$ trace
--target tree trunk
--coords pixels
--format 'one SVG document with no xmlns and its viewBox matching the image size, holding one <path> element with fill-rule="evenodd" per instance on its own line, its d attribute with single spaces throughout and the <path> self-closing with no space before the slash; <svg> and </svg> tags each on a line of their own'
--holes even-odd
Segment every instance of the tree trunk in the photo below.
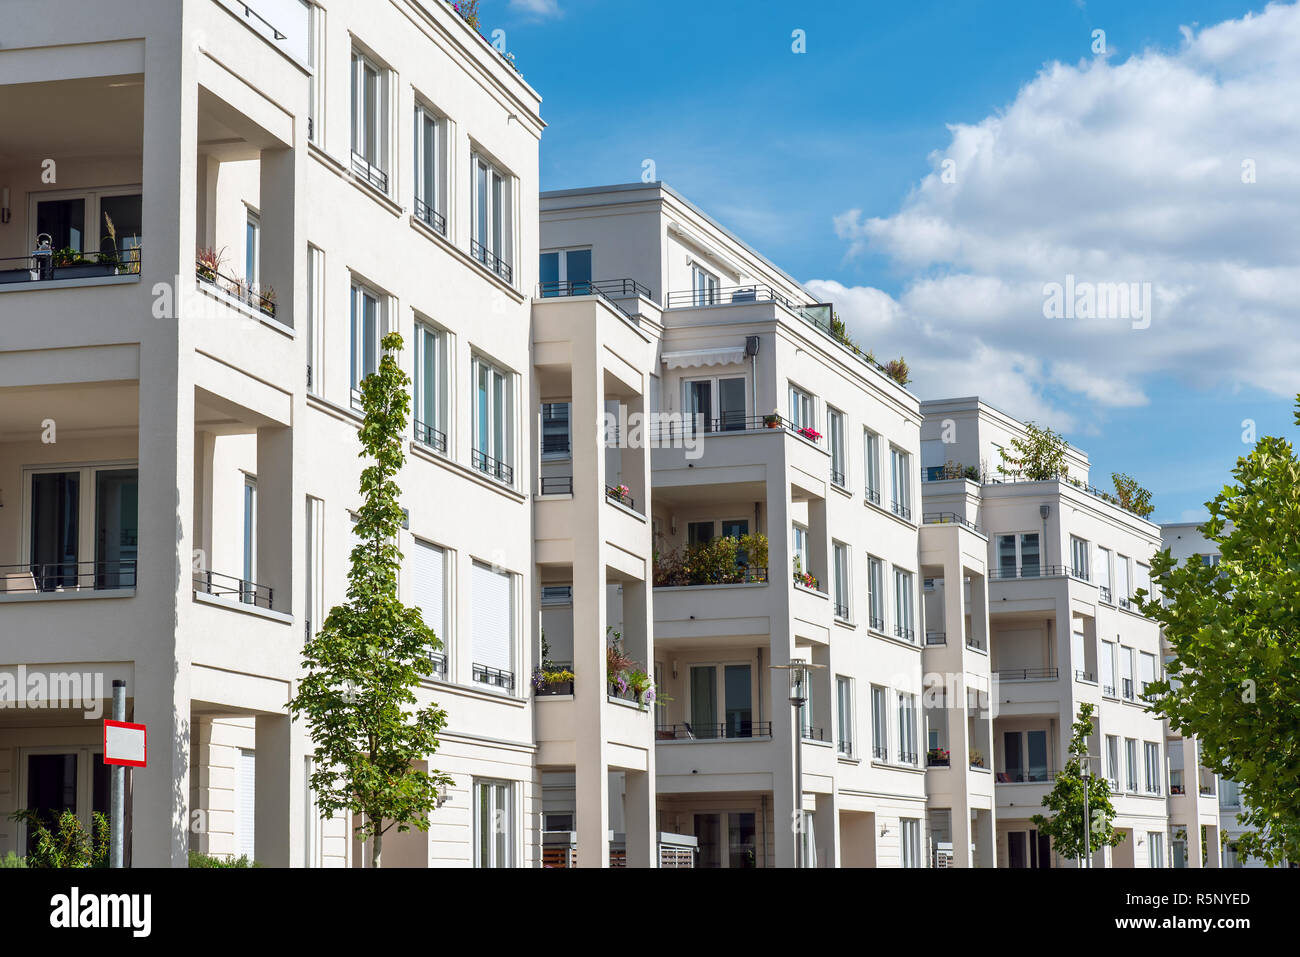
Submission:
<svg viewBox="0 0 1300 957">
<path fill-rule="evenodd" d="M 371 868 L 381 868 L 382 844 L 383 840 L 382 833 L 377 833 L 373 836 L 372 843 L 372 859 Z"/>
</svg>

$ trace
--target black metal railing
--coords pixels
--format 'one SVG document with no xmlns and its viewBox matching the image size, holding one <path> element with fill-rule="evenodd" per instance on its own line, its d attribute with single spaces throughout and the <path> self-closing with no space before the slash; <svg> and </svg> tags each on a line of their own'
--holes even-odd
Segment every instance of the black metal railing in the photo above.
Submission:
<svg viewBox="0 0 1300 957">
<path fill-rule="evenodd" d="M 825 729 L 810 726 L 801 728 L 801 736 L 803 740 L 822 741 L 826 741 Z"/>
<path fill-rule="evenodd" d="M 513 468 L 508 464 L 497 459 L 475 448 L 472 452 L 472 464 L 474 469 L 487 474 L 506 485 L 513 485 Z"/>
<path fill-rule="evenodd" d="M 976 636 L 972 634 L 967 634 L 965 640 L 966 647 L 984 652 L 985 647 Z"/>
<path fill-rule="evenodd" d="M 1211 796 L 1216 793 L 1213 785 L 1205 785 L 1203 784 L 1199 786 L 1199 794 L 1207 796 Z"/>
<path fill-rule="evenodd" d="M 868 485 L 865 489 L 865 498 L 871 503 L 878 506 L 881 506 L 881 494 L 879 490 Z"/>
<path fill-rule="evenodd" d="M 370 162 L 363 156 L 353 151 L 351 155 L 351 163 L 353 172 L 373 187 L 386 194 L 388 187 L 388 177 L 386 172 Z"/>
<path fill-rule="evenodd" d="M 923 513 L 922 520 L 923 524 L 958 524 L 977 532 L 979 531 L 978 525 L 969 521 L 965 517 L 949 511 Z"/>
<path fill-rule="evenodd" d="M 1113 604 L 1111 590 L 1109 586 L 1100 586 L 1100 600 L 1104 603 L 1109 604 Z"/>
<path fill-rule="evenodd" d="M 193 575 L 193 583 L 196 591 L 218 597 L 233 599 L 241 603 L 267 609 L 272 608 L 273 591 L 271 586 L 260 584 L 240 578 L 210 571 L 203 571 Z"/>
<path fill-rule="evenodd" d="M 907 628 L 901 625 L 895 625 L 895 637 L 910 643 L 915 643 L 915 629 Z"/>
<path fill-rule="evenodd" d="M 906 765 L 916 766 L 918 757 L 916 753 L 908 751 L 900 751 L 899 756 L 899 763 Z"/>
<path fill-rule="evenodd" d="M 1131 610 L 1131 600 L 1127 597 L 1120 596 L 1117 603 L 1119 608 L 1125 610 Z"/>
<path fill-rule="evenodd" d="M 1067 574 L 1070 576 L 1084 582 L 1090 582 L 1089 574 L 1086 568 L 1081 568 L 1076 566 L 1068 567 Z"/>
<path fill-rule="evenodd" d="M 617 502 L 631 509 L 635 510 L 635 500 L 629 493 L 620 488 L 606 485 L 605 488 L 607 499 Z"/>
<path fill-rule="evenodd" d="M 844 620 L 848 620 L 850 611 L 849 606 L 837 600 L 834 603 L 834 613 L 835 617 Z"/>
<path fill-rule="evenodd" d="M 925 637 L 925 642 L 927 646 L 937 646 L 946 645 L 946 633 L 937 631 L 927 631 Z"/>
<path fill-rule="evenodd" d="M 1034 564 L 1017 567 L 1006 566 L 989 569 L 989 580 L 1033 579 L 1038 578 L 1068 577 L 1071 573 L 1070 566 L 1060 565 Z"/>
<path fill-rule="evenodd" d="M 1076 680 L 1092 683 L 1096 682 L 1095 674 L 1089 671 L 1076 669 L 1074 673 Z"/>
<path fill-rule="evenodd" d="M 0 594 L 93 590 L 134 589 L 136 582 L 136 560 L 118 560 L 106 562 L 71 562 L 0 565 Z"/>
<path fill-rule="evenodd" d="M 19 283 L 139 274 L 141 267 L 141 247 L 137 246 L 118 251 L 83 252 L 69 249 L 39 249 L 26 256 L 0 258 L 0 284 Z"/>
<path fill-rule="evenodd" d="M 445 678 L 448 672 L 448 659 L 446 654 L 442 652 L 430 651 L 430 659 L 433 666 L 433 671 L 435 675 L 439 675 Z"/>
<path fill-rule="evenodd" d="M 778 414 L 751 416 L 740 413 L 725 413 L 721 416 L 712 418 L 694 417 L 670 420 L 653 424 L 649 430 L 649 439 L 653 442 L 671 442 L 700 435 L 751 432 L 766 430 L 784 430 L 802 435 L 814 442 L 818 442 L 820 437 L 812 438 L 806 427 L 797 427 L 793 422 Z"/>
<path fill-rule="evenodd" d="M 911 507 L 895 500 L 891 500 L 891 509 L 893 513 L 909 521 L 911 520 Z"/>
<path fill-rule="evenodd" d="M 979 469 L 975 466 L 960 466 L 941 465 L 937 466 L 927 467 L 923 470 L 923 480 L 927 482 L 941 481 L 959 479 L 966 479 L 980 482 L 981 476 Z"/>
<path fill-rule="evenodd" d="M 1186 789 L 1183 784 L 1171 784 L 1169 790 L 1171 796 L 1185 795 Z"/>
<path fill-rule="evenodd" d="M 414 423 L 416 441 L 421 444 L 432 448 L 441 453 L 447 453 L 447 438 L 444 432 L 417 419 Z"/>
<path fill-rule="evenodd" d="M 275 40 L 281 41 L 286 39 L 286 35 L 267 20 L 250 7 L 246 2 L 242 4 L 246 19 L 254 18 L 270 29 Z"/>
<path fill-rule="evenodd" d="M 883 632 L 885 627 L 885 622 L 883 617 L 870 616 L 868 621 L 870 629 L 880 632 Z"/>
<path fill-rule="evenodd" d="M 1013 768 L 997 773 L 997 783 L 1045 783 L 1055 779 L 1057 772 L 1037 769 L 1027 770 Z"/>
<path fill-rule="evenodd" d="M 541 476 L 540 481 L 540 495 L 550 495 L 573 494 L 573 476 Z"/>
<path fill-rule="evenodd" d="M 1162 794 L 1162 789 L 1159 782 L 1149 782 L 1146 786 L 1146 793 L 1156 795 Z"/>
<path fill-rule="evenodd" d="M 1007 669 L 995 671 L 1000 681 L 1013 681 L 1055 679 L 1059 678 L 1059 669 L 1055 667 L 1044 668 Z"/>
<path fill-rule="evenodd" d="M 874 760 L 887 761 L 888 759 L 888 749 L 886 745 L 877 744 L 873 744 L 872 752 Z"/>
<path fill-rule="evenodd" d="M 770 737 L 772 733 L 771 722 L 743 720 L 734 720 L 730 722 L 706 724 L 686 723 L 663 725 L 656 727 L 656 739 L 661 740 L 699 740 L 744 739 Z"/>
<path fill-rule="evenodd" d="M 1112 685 L 1102 685 L 1102 692 L 1103 696 L 1113 698 L 1117 697 L 1115 687 Z"/>
<path fill-rule="evenodd" d="M 852 740 L 837 740 L 837 753 L 846 757 L 853 757 L 854 753 Z"/>
<path fill-rule="evenodd" d="M 1121 691 L 1123 699 L 1134 700 L 1134 687 L 1132 679 L 1121 679 Z"/>
<path fill-rule="evenodd" d="M 512 282 L 512 268 L 510 264 L 494 252 L 490 250 L 477 240 L 471 238 L 471 256 L 476 260 L 486 266 L 508 283 Z"/>
<path fill-rule="evenodd" d="M 643 284 L 630 278 L 604 280 L 557 280 L 538 283 L 538 298 L 549 298 L 597 295 L 629 319 L 637 320 L 637 314 L 631 313 L 615 300 L 622 298 L 641 297 L 654 301 L 651 290 Z"/>
<path fill-rule="evenodd" d="M 474 681 L 480 683 L 508 690 L 514 690 L 515 680 L 513 672 L 483 665 L 476 663 L 472 663 L 472 676 Z"/>
<path fill-rule="evenodd" d="M 269 289 L 259 289 L 257 285 L 243 279 L 229 276 L 218 271 L 209 263 L 196 259 L 196 279 L 209 284 L 243 304 L 259 310 L 271 318 L 276 315 L 276 305 L 273 294 Z"/>
<path fill-rule="evenodd" d="M 830 471 L 831 482 L 835 485 L 841 488 L 845 488 L 846 479 L 846 475 L 844 471 L 832 464 Z"/>
<path fill-rule="evenodd" d="M 446 236 L 446 221 L 444 216 L 417 196 L 415 200 L 415 213 L 417 218 L 442 235 Z"/>
</svg>

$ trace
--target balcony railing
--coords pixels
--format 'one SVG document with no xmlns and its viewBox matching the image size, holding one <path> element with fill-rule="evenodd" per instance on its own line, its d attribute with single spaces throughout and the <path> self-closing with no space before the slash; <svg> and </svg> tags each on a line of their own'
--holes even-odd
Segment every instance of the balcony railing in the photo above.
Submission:
<svg viewBox="0 0 1300 957">
<path fill-rule="evenodd" d="M 825 733 L 825 729 L 808 726 L 801 728 L 801 737 L 804 740 L 821 741 L 826 741 Z"/>
<path fill-rule="evenodd" d="M 494 252 L 486 247 L 477 240 L 471 239 L 471 254 L 474 259 L 486 266 L 508 283 L 512 282 L 512 270 L 511 265 Z"/>
<path fill-rule="evenodd" d="M 1121 693 L 1123 698 L 1130 701 L 1135 699 L 1133 679 L 1121 679 Z"/>
<path fill-rule="evenodd" d="M 772 722 L 757 722 L 745 720 L 726 723 L 703 724 L 686 722 L 678 724 L 659 725 L 656 729 L 656 740 L 707 740 L 764 738 L 772 736 Z"/>
<path fill-rule="evenodd" d="M 871 503 L 880 507 L 881 501 L 881 494 L 879 490 L 870 486 L 867 486 L 864 492 L 865 498 Z"/>
<path fill-rule="evenodd" d="M 1131 610 L 1132 605 L 1131 600 L 1127 597 L 1120 596 L 1117 602 L 1119 608 L 1125 610 Z"/>
<path fill-rule="evenodd" d="M 442 235 L 446 236 L 446 222 L 445 217 L 418 197 L 415 200 L 415 213 L 417 218 Z"/>
<path fill-rule="evenodd" d="M 210 285 L 243 304 L 260 311 L 273 319 L 276 313 L 276 305 L 273 293 L 268 289 L 259 289 L 257 285 L 246 280 L 226 275 L 216 270 L 212 264 L 196 259 L 196 279 Z"/>
<path fill-rule="evenodd" d="M 690 587 L 708 585 L 755 584 L 768 582 L 768 569 L 762 566 L 743 564 L 737 564 L 730 573 L 720 573 L 721 577 L 688 577 L 684 575 L 663 575 L 657 567 L 654 587 Z"/>
<path fill-rule="evenodd" d="M 1040 769 L 1032 769 L 1013 768 L 997 773 L 996 778 L 997 783 L 1046 783 L 1056 779 L 1057 772 Z"/>
<path fill-rule="evenodd" d="M 917 763 L 918 757 L 916 753 L 908 751 L 900 751 L 899 756 L 899 763 L 904 765 L 915 766 Z"/>
<path fill-rule="evenodd" d="M 946 632 L 927 631 L 925 642 L 927 646 L 939 646 L 946 645 Z"/>
<path fill-rule="evenodd" d="M 923 524 L 958 524 L 977 532 L 979 531 L 978 525 L 968 521 L 965 517 L 949 511 L 923 513 L 922 520 Z"/>
<path fill-rule="evenodd" d="M 945 465 L 925 467 L 923 474 L 923 480 L 929 482 L 951 480 L 963 478 L 978 482 L 982 479 L 979 469 L 975 466 L 967 466 L 961 467 Z"/>
<path fill-rule="evenodd" d="M 538 298 L 566 297 L 596 295 L 603 299 L 626 317 L 635 321 L 637 316 L 623 308 L 615 299 L 639 296 L 653 301 L 651 290 L 643 284 L 631 278 L 605 280 L 557 280 L 538 283 Z"/>
<path fill-rule="evenodd" d="M 1113 698 L 1117 697 L 1115 687 L 1112 685 L 1102 685 L 1102 692 L 1103 696 Z"/>
<path fill-rule="evenodd" d="M 1091 683 L 1096 683 L 1095 673 L 1084 670 L 1079 670 L 1075 669 L 1074 675 L 1076 680 Z"/>
<path fill-rule="evenodd" d="M 269 586 L 210 571 L 204 571 L 193 575 L 194 590 L 217 597 L 233 599 L 241 603 L 267 609 L 272 608 L 273 589 Z"/>
<path fill-rule="evenodd" d="M 430 657 L 433 667 L 434 674 L 445 678 L 448 672 L 448 659 L 446 654 L 442 652 L 430 651 Z"/>
<path fill-rule="evenodd" d="M 133 589 L 136 582 L 136 561 L 132 560 L 106 562 L 29 563 L 10 565 L 0 565 L 0 594 L 23 594 L 72 591 Z"/>
<path fill-rule="evenodd" d="M 910 506 L 899 502 L 891 500 L 891 511 L 895 514 L 909 521 L 911 520 L 911 510 Z"/>
<path fill-rule="evenodd" d="M 487 474 L 506 485 L 513 486 L 513 468 L 508 464 L 496 459 L 484 452 L 474 448 L 472 452 L 472 462 L 474 469 Z"/>
<path fill-rule="evenodd" d="M 975 650 L 984 651 L 985 648 L 976 635 L 972 634 L 966 635 L 965 643 L 967 647 Z"/>
<path fill-rule="evenodd" d="M 950 766 L 950 752 L 945 749 L 932 749 L 927 751 L 926 760 L 927 767 L 946 767 Z"/>
<path fill-rule="evenodd" d="M 1026 566 L 1016 567 L 1007 566 L 989 569 L 989 580 L 1031 579 L 1042 578 L 1068 577 L 1073 573 L 1068 565 L 1049 565 L 1035 564 Z"/>
<path fill-rule="evenodd" d="M 784 430 L 797 434 L 815 443 L 819 442 L 821 435 L 805 427 L 799 427 L 790 420 L 778 414 L 750 416 L 739 413 L 727 413 L 722 416 L 708 419 L 691 417 L 685 417 L 681 420 L 670 420 L 652 424 L 649 430 L 650 442 L 670 443 L 699 435 L 752 432 L 767 430 Z"/>
<path fill-rule="evenodd" d="M 1201 784 L 1199 787 L 1199 793 L 1204 796 L 1212 796 L 1216 793 L 1213 785 L 1209 785 Z"/>
<path fill-rule="evenodd" d="M 542 476 L 539 481 L 540 495 L 561 495 L 573 493 L 573 476 Z"/>
<path fill-rule="evenodd" d="M 606 485 L 605 490 L 607 499 L 623 505 L 630 509 L 635 510 L 635 500 L 629 493 L 620 488 Z"/>
<path fill-rule="evenodd" d="M 895 637 L 910 643 L 915 643 L 915 633 L 914 629 L 905 627 L 901 625 L 895 625 Z"/>
<path fill-rule="evenodd" d="M 476 682 L 508 690 L 514 690 L 515 681 L 513 672 L 483 665 L 478 663 L 472 663 L 472 678 Z"/>
<path fill-rule="evenodd" d="M 850 740 L 837 740 L 837 754 L 850 758 L 854 756 L 853 742 Z"/>
<path fill-rule="evenodd" d="M 421 444 L 445 454 L 447 450 L 447 438 L 445 433 L 434 427 L 416 419 L 414 424 L 416 441 Z"/>
<path fill-rule="evenodd" d="M 1033 668 L 1002 670 L 995 672 L 1000 681 L 1018 681 L 1054 679 L 1059 678 L 1059 668 L 1053 667 L 1049 668 Z"/>
<path fill-rule="evenodd" d="M 386 194 L 388 189 L 388 177 L 386 172 L 370 162 L 364 157 L 354 151 L 351 155 L 352 171 L 373 187 Z"/>
<path fill-rule="evenodd" d="M 141 247 L 135 246 L 116 252 L 105 252 L 39 249 L 26 256 L 0 258 L 0 284 L 20 283 L 103 277 L 121 275 L 139 275 L 141 266 Z"/>
<path fill-rule="evenodd" d="M 1169 790 L 1171 795 L 1183 795 L 1187 792 L 1184 784 L 1172 784 L 1171 782 Z"/>
<path fill-rule="evenodd" d="M 843 470 L 832 465 L 830 471 L 831 483 L 838 487 L 845 488 L 846 476 Z"/>
<path fill-rule="evenodd" d="M 850 610 L 848 605 L 837 600 L 834 603 L 834 614 L 836 618 L 847 621 L 849 618 Z"/>
<path fill-rule="evenodd" d="M 886 745 L 877 744 L 873 744 L 872 752 L 874 760 L 884 761 L 888 761 L 888 750 Z"/>
<path fill-rule="evenodd" d="M 1100 600 L 1104 603 L 1109 604 L 1113 604 L 1111 590 L 1109 586 L 1100 586 L 1099 590 L 1100 592 Z"/>
<path fill-rule="evenodd" d="M 884 632 L 885 624 L 883 617 L 877 617 L 873 615 L 869 617 L 868 624 L 870 629 L 879 632 Z"/>
</svg>

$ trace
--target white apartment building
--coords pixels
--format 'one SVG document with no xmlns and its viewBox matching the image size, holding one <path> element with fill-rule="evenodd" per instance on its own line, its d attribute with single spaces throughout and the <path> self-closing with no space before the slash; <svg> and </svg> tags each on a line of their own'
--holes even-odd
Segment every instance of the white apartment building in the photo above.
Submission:
<svg viewBox="0 0 1300 957">
<path fill-rule="evenodd" d="M 437 680 L 425 688 L 450 714 L 435 765 L 456 781 L 428 831 L 388 837 L 385 864 L 531 866 L 539 863 L 537 742 L 530 685 L 534 631 L 531 298 L 536 282 L 539 98 L 505 58 L 441 0 L 377 4 L 353 0 L 106 0 L 100 4 L 19 0 L 8 5 L 0 80 L 0 554 L 0 670 L 103 675 L 101 707 L 115 678 L 128 682 L 128 718 L 149 726 L 149 767 L 132 773 L 130 859 L 136 866 L 185 865 L 187 850 L 248 855 L 278 867 L 363 865 L 346 820 L 319 821 L 308 785 L 310 743 L 286 714 L 305 636 L 344 595 L 359 472 L 357 383 L 377 365 L 382 334 L 400 330 L 416 396 L 407 465 L 398 479 L 409 515 L 400 588 L 444 641 Z M 19 708 L 0 709 L 0 852 L 25 851 L 27 835 L 8 818 L 15 808 L 106 810 L 100 723 L 83 701 L 45 709 L 28 689 Z"/>
<path fill-rule="evenodd" d="M 1000 448 L 1011 452 L 1010 440 L 1025 435 L 1021 423 L 972 397 L 922 402 L 921 460 L 925 511 L 948 513 L 977 526 L 987 539 L 990 650 L 997 705 L 991 754 L 995 779 L 999 866 L 1013 867 L 1076 866 L 1058 856 L 1031 822 L 1068 755 L 1071 726 L 1084 702 L 1096 704 L 1096 730 L 1089 745 L 1093 771 L 1109 778 L 1122 843 L 1097 854 L 1093 866 L 1170 867 L 1173 825 L 1186 811 L 1182 793 L 1169 800 L 1169 783 L 1186 779 L 1180 769 L 1196 765 L 1181 741 L 1167 738 L 1164 721 L 1146 710 L 1139 697 L 1144 686 L 1163 673 L 1160 627 L 1137 612 L 1130 599 L 1139 588 L 1150 588 L 1150 560 L 1160 546 L 1160 527 L 1100 498 L 1090 487 L 1088 456 L 1073 447 L 1067 453 L 1068 480 L 1033 481 L 999 474 Z"/>
<path fill-rule="evenodd" d="M 920 405 L 915 397 L 833 334 L 833 304 L 817 303 L 801 285 L 671 189 L 656 183 L 549 192 L 541 196 L 541 318 L 568 298 L 604 312 L 606 327 L 633 324 L 652 341 L 649 387 L 632 408 L 655 413 L 648 510 L 657 566 L 653 605 L 653 667 L 662 695 L 655 705 L 656 813 L 660 832 L 695 837 L 701 866 L 903 866 L 928 866 L 937 847 L 955 847 L 954 866 L 994 864 L 993 773 L 979 754 L 990 754 L 988 638 L 985 609 L 986 541 L 976 530 L 957 523 L 923 525 L 920 501 Z M 738 555 L 736 567 L 693 574 L 676 560 L 687 546 L 765 534 L 767 563 Z M 575 809 L 579 832 L 585 823 L 581 796 L 566 806 L 568 780 L 543 768 L 544 802 L 563 821 Z M 559 577 L 555 620 L 546 634 L 594 633 L 575 589 L 570 613 Z M 569 416 L 576 433 L 593 406 L 574 397 L 571 414 L 562 409 L 566 383 L 543 387 L 545 424 Z M 799 659 L 814 666 L 811 691 L 797 728 L 785 669 Z M 641 502 L 641 461 L 623 449 L 622 481 Z M 542 481 L 564 495 L 569 462 L 542 462 Z M 553 657 L 568 656 L 569 644 L 548 638 Z M 941 674 L 940 690 L 927 693 L 928 672 Z M 539 502 L 539 564 L 545 543 Z M 575 451 L 572 474 L 584 471 Z"/>
</svg>

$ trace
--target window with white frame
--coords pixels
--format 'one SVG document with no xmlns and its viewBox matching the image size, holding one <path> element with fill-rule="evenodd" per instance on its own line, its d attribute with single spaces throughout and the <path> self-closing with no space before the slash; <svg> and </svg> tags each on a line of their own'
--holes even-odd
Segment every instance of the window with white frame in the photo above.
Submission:
<svg viewBox="0 0 1300 957">
<path fill-rule="evenodd" d="M 803 739 L 821 738 L 819 734 L 814 730 L 814 694 L 816 683 L 813 674 L 809 673 L 802 687 L 804 700 L 804 705 L 798 709 L 800 721 L 800 732 Z"/>
<path fill-rule="evenodd" d="M 309 70 L 308 85 L 308 141 L 319 145 L 323 142 L 324 90 L 325 10 L 315 3 L 306 3 L 308 22 L 308 38 L 307 61 Z"/>
<path fill-rule="evenodd" d="M 913 576 L 911 572 L 895 567 L 894 572 L 895 602 L 895 636 L 904 641 L 915 642 L 914 594 Z"/>
<path fill-rule="evenodd" d="M 553 297 L 563 295 L 588 295 L 592 293 L 592 248 L 580 248 L 542 252 L 539 257 L 539 282 L 542 297 Z"/>
<path fill-rule="evenodd" d="M 474 796 L 475 866 L 482 868 L 506 868 L 514 866 L 516 839 L 512 787 L 511 782 L 475 779 L 473 785 Z"/>
<path fill-rule="evenodd" d="M 1114 602 L 1111 588 L 1111 550 L 1098 546 L 1097 551 L 1095 571 L 1101 601 L 1108 604 Z"/>
<path fill-rule="evenodd" d="M 838 410 L 827 407 L 827 434 L 830 456 L 831 482 L 837 486 L 842 488 L 846 487 L 846 465 L 844 447 L 844 414 Z"/>
<path fill-rule="evenodd" d="M 384 193 L 389 191 L 388 160 L 389 72 L 367 54 L 354 47 L 351 57 L 352 78 L 351 91 L 352 128 L 351 133 L 352 171 L 370 185 Z"/>
<path fill-rule="evenodd" d="M 252 602 L 252 583 L 256 581 L 257 563 L 257 484 L 255 476 L 245 474 L 243 484 L 243 510 L 242 561 L 241 601 Z"/>
<path fill-rule="evenodd" d="M 836 678 L 837 700 L 837 750 L 839 754 L 848 757 L 854 757 L 853 700 L 853 679 L 839 674 Z"/>
<path fill-rule="evenodd" d="M 571 457 L 570 404 L 566 402 L 559 403 L 543 403 L 541 410 L 541 452 L 544 459 L 565 459 Z"/>
<path fill-rule="evenodd" d="M 316 635 L 324 621 L 324 570 L 325 560 L 324 537 L 324 501 L 309 495 L 306 500 L 306 554 L 305 635 L 308 640 Z"/>
<path fill-rule="evenodd" d="M 900 821 L 900 865 L 905 868 L 919 868 L 925 866 L 922 859 L 921 836 L 921 823 L 919 819 L 903 818 Z"/>
<path fill-rule="evenodd" d="M 1117 667 L 1116 647 L 1114 642 L 1102 641 L 1100 645 L 1100 673 L 1099 678 L 1103 695 L 1109 697 L 1116 697 L 1118 684 L 1116 667 Z"/>
<path fill-rule="evenodd" d="M 916 696 L 911 694 L 899 692 L 898 700 L 899 762 L 906 765 L 915 765 L 917 760 Z"/>
<path fill-rule="evenodd" d="M 705 269 L 697 263 L 692 263 L 692 286 L 694 293 L 695 305 L 711 305 L 718 302 L 718 296 L 719 282 L 717 276 Z"/>
<path fill-rule="evenodd" d="M 1122 697 L 1127 700 L 1134 700 L 1136 692 L 1134 685 L 1134 672 L 1133 657 L 1134 651 L 1131 647 L 1119 645 L 1117 649 L 1119 657 L 1120 683 L 1120 689 Z"/>
<path fill-rule="evenodd" d="M 793 527 L 793 571 L 796 576 L 810 575 L 809 562 L 809 533 L 807 528 L 795 523 Z"/>
<path fill-rule="evenodd" d="M 1137 793 L 1139 787 L 1138 778 L 1138 763 L 1137 740 L 1132 738 L 1125 738 L 1126 773 L 1126 791 Z"/>
<path fill-rule="evenodd" d="M 1090 580 L 1089 569 L 1089 543 L 1085 540 L 1075 536 L 1071 537 L 1072 575 L 1086 582 Z"/>
<path fill-rule="evenodd" d="M 508 283 L 512 282 L 513 214 L 513 197 L 512 178 L 485 156 L 476 152 L 471 157 L 472 182 L 471 255 Z"/>
<path fill-rule="evenodd" d="M 1148 856 L 1149 854 L 1148 866 L 1152 868 L 1162 868 L 1166 866 L 1164 852 L 1164 836 L 1162 832 L 1148 832 Z"/>
<path fill-rule="evenodd" d="M 833 546 L 834 574 L 834 590 L 835 616 L 840 619 L 848 620 L 850 616 L 851 572 L 848 546 L 834 541 Z"/>
<path fill-rule="evenodd" d="M 870 613 L 869 628 L 878 631 L 884 631 L 887 599 L 886 598 L 884 572 L 884 562 L 880 559 L 873 556 L 868 556 L 868 567 L 869 577 L 868 586 Z"/>
<path fill-rule="evenodd" d="M 417 102 L 414 109 L 414 205 L 416 218 L 438 232 L 446 236 L 447 228 L 445 213 L 444 189 L 442 184 L 443 142 L 445 135 L 445 121 L 429 108 Z"/>
<path fill-rule="evenodd" d="M 709 432 L 742 430 L 746 427 L 747 397 L 747 379 L 743 376 L 713 376 L 682 380 L 684 410 L 692 417 L 691 426 Z"/>
<path fill-rule="evenodd" d="M 996 537 L 997 574 L 999 578 L 1037 578 L 1042 574 L 1039 532 L 1002 535 Z"/>
<path fill-rule="evenodd" d="M 450 645 L 446 597 L 447 591 L 447 554 L 445 550 L 433 544 L 415 538 L 412 560 L 414 603 L 420 610 L 425 625 L 431 629 L 440 642 L 439 649 L 430 649 L 435 674 L 444 677 L 448 674 L 447 664 Z"/>
<path fill-rule="evenodd" d="M 881 505 L 880 458 L 880 447 L 881 439 L 878 434 L 866 428 L 864 435 L 865 493 L 868 501 L 877 505 Z"/>
<path fill-rule="evenodd" d="M 473 361 L 474 393 L 473 424 L 473 467 L 507 485 L 514 485 L 513 462 L 514 432 L 513 397 L 513 375 L 485 359 L 477 357 Z"/>
<path fill-rule="evenodd" d="M 1129 558 L 1123 554 L 1115 553 L 1115 589 L 1117 602 L 1120 608 L 1129 608 L 1131 601 L 1132 593 L 1130 589 Z"/>
<path fill-rule="evenodd" d="M 1160 794 L 1162 790 L 1161 782 L 1163 777 L 1162 764 L 1160 758 L 1160 748 L 1157 742 L 1144 742 L 1144 751 L 1146 782 L 1146 792 L 1152 794 Z"/>
<path fill-rule="evenodd" d="M 1134 588 L 1134 596 L 1139 591 L 1145 592 L 1145 598 L 1149 600 L 1152 598 L 1152 584 L 1150 578 L 1150 568 L 1146 563 L 1136 562 L 1135 565 Z"/>
<path fill-rule="evenodd" d="M 70 248 L 84 257 L 105 257 L 103 261 L 120 263 L 126 272 L 139 272 L 140 250 L 142 239 L 142 194 L 139 185 L 124 187 L 29 192 L 29 249 L 35 249 L 40 235 L 48 235 L 55 250 Z"/>
<path fill-rule="evenodd" d="M 1106 773 L 1109 785 L 1112 791 L 1119 791 L 1120 783 L 1119 738 L 1114 735 L 1106 735 Z"/>
<path fill-rule="evenodd" d="M 246 215 L 245 244 L 245 278 L 249 286 L 250 291 L 255 290 L 260 282 L 260 236 L 261 230 L 259 214 L 249 208 Z"/>
<path fill-rule="evenodd" d="M 472 566 L 471 590 L 472 646 L 472 677 L 475 682 L 508 690 L 515 688 L 514 661 L 515 629 L 513 575 L 480 562 L 474 562 Z"/>
<path fill-rule="evenodd" d="M 884 687 L 873 685 L 871 688 L 873 760 L 888 761 L 888 716 L 887 693 Z"/>
<path fill-rule="evenodd" d="M 789 387 L 789 397 L 790 419 L 793 427 L 796 431 L 806 429 L 816 432 L 815 405 L 812 395 L 791 383 Z"/>
<path fill-rule="evenodd" d="M 352 404 L 354 408 L 360 408 L 360 390 L 362 381 L 368 376 L 377 372 L 381 354 L 381 341 L 383 333 L 383 295 L 354 279 L 351 288 L 351 337 L 351 376 Z"/>
<path fill-rule="evenodd" d="M 319 396 L 323 394 L 323 382 L 324 364 L 323 360 L 325 288 L 324 275 L 324 252 L 309 243 L 307 257 L 307 385 L 308 393 Z"/>
<path fill-rule="evenodd" d="M 1139 679 L 1140 683 L 1137 689 L 1138 694 L 1145 694 L 1150 684 L 1157 680 L 1156 661 L 1155 655 L 1144 652 L 1139 652 Z"/>
<path fill-rule="evenodd" d="M 443 453 L 448 451 L 446 428 L 448 418 L 446 410 L 449 393 L 446 382 L 447 354 L 447 333 L 417 318 L 415 325 L 415 362 L 413 423 L 416 441 Z"/>
<path fill-rule="evenodd" d="M 892 445 L 890 449 L 891 469 L 891 483 L 892 493 L 891 508 L 894 513 L 907 520 L 911 520 L 910 454 Z"/>
</svg>

